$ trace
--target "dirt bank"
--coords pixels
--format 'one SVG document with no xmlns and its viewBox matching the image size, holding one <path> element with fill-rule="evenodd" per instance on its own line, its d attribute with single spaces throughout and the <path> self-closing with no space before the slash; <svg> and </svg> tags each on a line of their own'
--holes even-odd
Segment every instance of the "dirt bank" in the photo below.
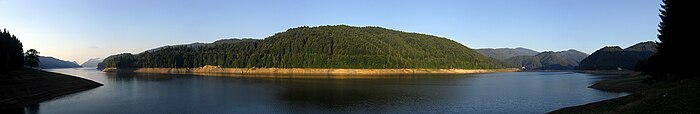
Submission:
<svg viewBox="0 0 700 114">
<path fill-rule="evenodd" d="M 8 73 L 4 73 L 0 74 L 0 112 L 16 110 L 26 106 L 39 103 L 56 97 L 94 88 L 102 86 L 102 84 L 89 80 L 73 76 L 39 70 L 31 69 L 26 69 L 24 70 L 12 71 Z"/>
<path fill-rule="evenodd" d="M 102 70 L 105 72 L 128 72 L 151 73 L 174 74 L 184 74 L 207 73 L 232 74 L 252 74 L 259 75 L 257 74 L 266 75 L 402 75 L 425 74 L 466 74 L 481 73 L 504 72 L 515 72 L 520 70 L 518 69 L 335 69 L 313 68 L 222 68 L 215 66 L 206 66 L 199 68 L 137 68 L 133 69 L 119 68 L 106 68 Z"/>
</svg>

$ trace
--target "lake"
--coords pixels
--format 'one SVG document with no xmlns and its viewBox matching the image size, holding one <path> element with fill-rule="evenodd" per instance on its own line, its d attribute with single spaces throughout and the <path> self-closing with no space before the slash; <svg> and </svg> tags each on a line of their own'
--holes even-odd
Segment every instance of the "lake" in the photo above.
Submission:
<svg viewBox="0 0 700 114">
<path fill-rule="evenodd" d="M 605 92 L 586 87 L 600 80 L 612 77 L 568 72 L 522 72 L 442 76 L 384 76 L 353 78 L 331 78 L 327 76 L 308 76 L 304 78 L 266 77 L 247 77 L 176 75 L 126 73 L 104 73 L 94 69 L 83 68 L 79 69 L 50 69 L 49 71 L 78 76 L 104 84 L 104 86 L 50 100 L 25 108 L 26 113 L 89 114 L 118 113 L 543 113 L 561 108 L 589 103 L 623 96 L 629 93 Z"/>
</svg>

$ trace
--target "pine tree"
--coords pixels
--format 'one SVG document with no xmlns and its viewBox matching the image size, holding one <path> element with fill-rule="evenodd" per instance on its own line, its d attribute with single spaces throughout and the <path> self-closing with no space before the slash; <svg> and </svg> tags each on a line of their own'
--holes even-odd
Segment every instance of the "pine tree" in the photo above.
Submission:
<svg viewBox="0 0 700 114">
<path fill-rule="evenodd" d="M 23 64 L 23 54 L 22 43 L 18 40 L 16 36 L 11 34 L 5 29 L 3 29 L 0 33 L 0 64 L 0 72 L 5 72 L 7 71 L 21 69 Z"/>
<path fill-rule="evenodd" d="M 664 5 L 661 5 L 660 15 L 661 21 L 659 25 L 659 33 L 658 38 L 661 42 L 658 45 L 658 52 L 648 60 L 648 68 L 643 70 L 644 72 L 652 75 L 653 77 L 651 81 L 685 79 L 696 76 L 689 72 L 693 70 L 688 66 L 697 65 L 695 58 L 687 53 L 693 53 L 694 51 L 690 50 L 693 42 L 692 41 L 695 37 L 691 29 L 698 26 L 697 25 L 698 18 L 691 9 L 693 8 L 692 0 L 663 0 Z"/>
</svg>

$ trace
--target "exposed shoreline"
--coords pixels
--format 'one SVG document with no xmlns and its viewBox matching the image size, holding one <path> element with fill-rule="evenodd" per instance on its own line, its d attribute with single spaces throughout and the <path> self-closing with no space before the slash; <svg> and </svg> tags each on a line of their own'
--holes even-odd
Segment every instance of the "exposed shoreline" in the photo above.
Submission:
<svg viewBox="0 0 700 114">
<path fill-rule="evenodd" d="M 569 114 L 573 113 L 578 114 L 591 113 L 589 114 L 612 113 L 628 113 L 632 114 L 645 113 L 696 113 L 700 112 L 697 106 L 700 106 L 700 97 L 696 97 L 700 92 L 697 88 L 700 88 L 700 78 L 694 78 L 677 81 L 672 81 L 658 82 L 648 87 L 633 91 L 632 94 L 622 97 L 581 105 L 562 108 L 548 113 L 557 114 Z"/>
<path fill-rule="evenodd" d="M 625 74 L 621 75 L 614 79 L 603 80 L 596 83 L 588 87 L 591 88 L 596 89 L 604 91 L 619 92 L 624 92 L 633 93 L 637 91 L 642 90 L 649 87 L 650 85 L 643 83 L 643 81 L 651 76 L 643 74 L 644 73 L 638 72 L 633 72 L 635 73 Z"/>
<path fill-rule="evenodd" d="M 438 74 L 442 75 L 463 74 L 489 73 L 500 72 L 516 72 L 521 70 L 515 68 L 511 69 L 341 69 L 319 68 L 222 68 L 214 66 L 206 66 L 199 68 L 106 68 L 101 71 L 106 72 L 128 72 L 147 73 L 170 74 L 196 74 L 203 73 L 226 74 L 234 74 L 257 75 L 354 75 L 407 75 Z"/>
<path fill-rule="evenodd" d="M 632 93 L 636 91 L 641 90 L 650 86 L 650 85 L 642 83 L 644 80 L 650 77 L 650 76 L 643 73 L 630 70 L 624 70 L 620 71 L 616 70 L 597 70 L 599 71 L 593 70 L 578 70 L 573 72 L 590 74 L 599 75 L 610 76 L 612 79 L 607 79 L 596 82 L 592 85 L 587 88 L 591 88 L 603 91 L 616 92 L 625 92 Z"/>
<path fill-rule="evenodd" d="M 25 70 L 12 71 L 0 77 L 0 91 L 2 91 L 0 95 L 0 111 L 17 111 L 21 112 L 23 107 L 35 104 L 61 96 L 71 94 L 98 87 L 104 85 L 99 83 L 89 80 L 73 76 L 57 73 L 33 69 L 23 69 Z"/>
<path fill-rule="evenodd" d="M 590 74 L 601 75 L 621 75 L 621 76 L 625 75 L 629 75 L 638 72 L 636 72 L 632 70 L 573 70 L 573 72 L 582 73 Z"/>
</svg>

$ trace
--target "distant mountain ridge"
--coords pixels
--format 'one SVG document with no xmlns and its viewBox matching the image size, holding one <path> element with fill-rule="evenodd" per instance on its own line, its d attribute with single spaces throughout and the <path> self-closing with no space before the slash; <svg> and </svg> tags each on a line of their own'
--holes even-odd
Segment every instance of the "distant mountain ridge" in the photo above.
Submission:
<svg viewBox="0 0 700 114">
<path fill-rule="evenodd" d="M 61 68 L 79 68 L 82 66 L 78 65 L 75 61 L 68 61 L 62 60 L 52 57 L 40 56 L 39 59 L 40 60 L 39 67 L 43 69 Z"/>
<path fill-rule="evenodd" d="M 502 60 L 502 61 L 512 57 L 519 56 L 533 56 L 539 53 L 539 52 L 530 49 L 519 47 L 517 48 L 491 48 L 475 49 L 477 52 L 488 57 L 494 58 L 495 59 Z"/>
<path fill-rule="evenodd" d="M 624 49 L 618 46 L 607 46 L 600 49 L 596 51 L 588 57 L 581 62 L 580 66 L 576 67 L 576 69 L 583 70 L 615 70 L 619 68 L 624 69 L 633 69 L 636 64 L 647 59 L 653 55 L 657 52 L 657 44 L 651 40 L 647 42 L 642 42 L 629 47 Z"/>
<path fill-rule="evenodd" d="M 533 56 L 518 56 L 509 58 L 505 60 L 505 62 L 518 66 L 522 67 L 528 70 L 573 70 L 584 58 L 588 56 L 588 55 L 582 52 L 576 50 L 570 49 L 571 50 L 554 52 L 552 51 L 546 51 Z"/>
<path fill-rule="evenodd" d="M 93 58 L 89 59 L 88 61 L 86 61 L 79 66 L 86 67 L 97 67 L 97 66 L 101 61 L 102 63 L 102 59 L 100 58 Z"/>
<path fill-rule="evenodd" d="M 577 50 L 572 49 L 565 51 L 560 51 L 556 53 L 560 55 L 560 56 L 568 61 L 575 61 L 576 65 L 577 65 L 584 59 L 590 55 L 587 54 L 579 51 Z"/>
<path fill-rule="evenodd" d="M 588 54 L 572 49 L 564 51 L 560 51 L 556 52 L 552 51 L 538 52 L 530 49 L 519 47 L 517 48 L 496 48 L 474 49 L 479 53 L 492 58 L 497 59 L 510 64 L 514 66 L 521 67 L 527 70 L 571 70 L 578 66 L 581 61 L 588 56 Z"/>
</svg>

